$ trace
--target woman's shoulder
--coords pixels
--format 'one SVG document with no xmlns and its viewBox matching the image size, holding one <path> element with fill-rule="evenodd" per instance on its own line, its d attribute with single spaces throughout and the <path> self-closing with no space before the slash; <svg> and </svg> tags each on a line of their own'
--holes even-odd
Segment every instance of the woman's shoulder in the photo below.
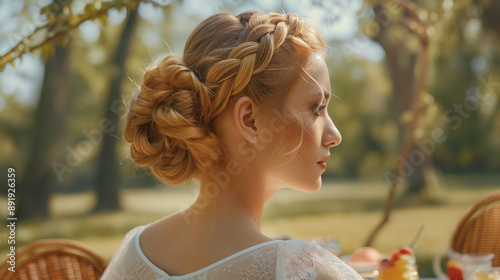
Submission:
<svg viewBox="0 0 500 280">
<path fill-rule="evenodd" d="M 353 269 L 331 253 L 314 242 L 302 240 L 294 239 L 280 243 L 277 258 L 277 275 L 284 277 L 278 279 L 288 279 L 295 275 L 300 275 L 301 279 L 336 279 L 340 280 L 347 279 L 363 279 Z"/>
<path fill-rule="evenodd" d="M 137 226 L 128 231 L 123 238 L 120 244 L 113 257 L 114 258 L 118 255 L 133 255 L 138 252 L 137 251 L 135 247 L 136 243 L 136 240 L 140 234 L 147 226 L 148 225 L 140 225 L 142 226 Z"/>
<path fill-rule="evenodd" d="M 165 273 L 155 267 L 142 256 L 142 253 L 138 247 L 138 238 L 143 230 L 148 226 L 146 225 L 142 225 L 129 230 L 121 242 L 118 248 L 112 258 L 101 279 L 104 280 L 113 280 L 152 279 L 167 279 Z"/>
<path fill-rule="evenodd" d="M 122 241 L 122 243 L 125 242 L 129 243 L 133 241 L 135 236 L 136 236 L 145 229 L 148 225 L 139 225 L 141 226 L 137 226 L 129 230 L 125 235 Z"/>
<path fill-rule="evenodd" d="M 279 244 L 280 253 L 287 256 L 301 256 L 305 254 L 309 255 L 328 256 L 332 255 L 332 254 L 317 244 L 313 242 L 299 239 L 291 239 Z"/>
</svg>

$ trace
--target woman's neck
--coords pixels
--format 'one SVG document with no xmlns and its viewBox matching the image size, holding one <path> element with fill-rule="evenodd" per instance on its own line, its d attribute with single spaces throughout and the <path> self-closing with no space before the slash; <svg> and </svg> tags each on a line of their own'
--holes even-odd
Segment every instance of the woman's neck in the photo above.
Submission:
<svg viewBox="0 0 500 280">
<path fill-rule="evenodd" d="M 194 230 L 198 229 L 206 232 L 210 230 L 217 234 L 233 232 L 237 234 L 243 231 L 247 233 L 260 233 L 260 228 L 264 206 L 275 192 L 264 179 L 253 176 L 239 174 L 239 176 L 223 176 L 219 174 L 221 176 L 214 176 L 209 180 L 201 180 L 200 193 L 197 200 L 193 205 L 184 211 L 184 219 L 188 227 L 190 227 Z"/>
</svg>

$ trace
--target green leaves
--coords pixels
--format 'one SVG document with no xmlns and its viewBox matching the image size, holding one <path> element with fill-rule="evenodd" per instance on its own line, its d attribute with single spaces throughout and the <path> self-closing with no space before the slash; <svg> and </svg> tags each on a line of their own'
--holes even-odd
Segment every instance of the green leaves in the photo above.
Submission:
<svg viewBox="0 0 500 280">
<path fill-rule="evenodd" d="M 71 1 L 57 1 L 41 8 L 40 14 L 47 19 L 47 23 L 41 26 L 36 27 L 32 33 L 26 36 L 15 46 L 0 58 L 0 73 L 8 63 L 14 67 L 16 58 L 21 58 L 23 54 L 41 49 L 41 54 L 46 62 L 53 54 L 55 50 L 55 44 L 62 46 L 66 46 L 69 41 L 70 32 L 86 21 L 96 19 L 105 25 L 108 20 L 108 11 L 113 8 L 118 10 L 127 9 L 137 9 L 139 2 L 147 2 L 157 4 L 148 0 L 121 0 L 107 1 L 96 0 L 86 4 L 81 14 L 75 14 L 72 10 Z M 165 8 L 170 11 L 173 6 L 169 4 Z M 43 40 L 39 40 L 40 36 Z"/>
</svg>

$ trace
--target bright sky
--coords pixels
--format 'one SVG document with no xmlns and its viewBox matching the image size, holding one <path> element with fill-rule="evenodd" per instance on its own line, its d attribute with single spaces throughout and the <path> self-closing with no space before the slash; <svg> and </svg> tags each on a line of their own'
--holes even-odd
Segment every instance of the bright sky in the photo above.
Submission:
<svg viewBox="0 0 500 280">
<path fill-rule="evenodd" d="M 257 10 L 265 12 L 278 11 L 282 8 L 285 12 L 298 14 L 319 28 L 327 39 L 344 41 L 342 49 L 333 51 L 345 51 L 344 55 L 355 55 L 376 61 L 383 59 L 384 54 L 379 45 L 356 33 L 358 29 L 358 17 L 356 13 L 361 8 L 363 0 L 330 0 L 326 1 L 282 0 L 255 0 L 251 1 L 235 0 L 209 1 L 203 0 L 184 0 L 182 6 L 182 12 L 174 13 L 178 21 L 193 15 L 201 19 L 218 12 L 232 11 L 236 14 L 250 10 Z M 0 111 L 5 107 L 5 97 L 14 94 L 18 101 L 27 105 L 35 105 L 40 91 L 44 69 L 42 61 L 37 55 L 28 54 L 23 56 L 22 62 L 16 61 L 16 67 L 12 68 L 9 64 L 0 75 Z M 24 1 L 0 0 L 0 50 L 0 54 L 5 53 L 18 42 L 19 36 L 30 34 L 34 27 L 44 23 L 44 19 L 39 16 L 40 8 L 52 2 L 51 0 L 36 0 L 37 5 L 30 5 L 29 11 L 31 19 L 22 21 L 15 16 L 23 9 Z M 139 13 L 142 18 L 153 24 L 159 24 L 164 18 L 164 12 L 150 4 L 142 3 L 139 8 Z M 79 27 L 80 31 L 85 40 L 92 42 L 96 41 L 100 35 L 100 29 L 98 24 L 93 22 L 86 22 Z M 147 31 L 140 34 L 142 41 L 147 43 L 149 47 L 162 41 L 154 31 Z M 108 15 L 110 24 L 119 24 L 124 20 L 126 15 L 125 11 L 112 10 Z M 74 13 L 81 13 L 86 2 L 91 0 L 73 0 L 72 9 Z M 168 4 L 171 0 L 156 0 L 163 4 Z M 173 49 L 174 53 L 182 50 Z M 314 3 L 319 3 L 324 6 L 321 7 Z M 194 28 L 187 24 L 190 29 Z"/>
</svg>

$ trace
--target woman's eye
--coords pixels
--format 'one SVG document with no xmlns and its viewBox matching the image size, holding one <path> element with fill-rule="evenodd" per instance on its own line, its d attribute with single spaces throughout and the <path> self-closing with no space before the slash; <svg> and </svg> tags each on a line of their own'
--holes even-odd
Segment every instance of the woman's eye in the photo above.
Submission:
<svg viewBox="0 0 500 280">
<path fill-rule="evenodd" d="M 314 113 L 316 115 L 320 115 L 321 111 L 326 108 L 326 105 L 321 105 L 317 104 L 319 105 L 315 106 Z"/>
</svg>

